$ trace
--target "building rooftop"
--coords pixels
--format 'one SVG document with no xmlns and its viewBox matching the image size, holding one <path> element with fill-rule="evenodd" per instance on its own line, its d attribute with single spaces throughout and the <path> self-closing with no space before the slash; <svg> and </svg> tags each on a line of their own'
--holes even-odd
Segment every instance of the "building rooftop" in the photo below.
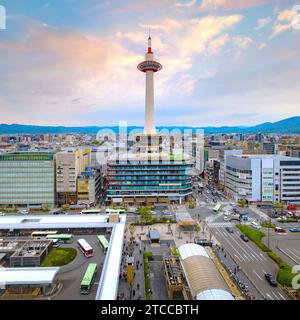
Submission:
<svg viewBox="0 0 300 320">
<path fill-rule="evenodd" d="M 251 159 L 249 158 L 258 159 L 272 159 L 290 161 L 298 160 L 299 161 L 300 159 L 295 157 L 290 157 L 281 155 L 263 154 L 245 154 L 239 155 L 239 154 L 237 155 L 229 155 L 232 156 L 242 158 L 246 158 Z"/>
<path fill-rule="evenodd" d="M 51 284 L 55 276 L 60 268 L 58 267 L 43 267 L 41 268 L 36 267 L 32 268 L 0 268 L 0 285 L 36 285 Z"/>
<path fill-rule="evenodd" d="M 116 224 L 111 224 L 107 222 L 108 215 L 83 215 L 80 214 L 76 215 L 27 215 L 22 216 L 18 215 L 14 216 L 6 216 L 0 217 L 0 230 L 7 229 L 45 229 L 62 228 L 88 228 L 111 227 Z M 126 219 L 126 215 L 120 215 L 120 222 L 125 223 Z"/>
</svg>

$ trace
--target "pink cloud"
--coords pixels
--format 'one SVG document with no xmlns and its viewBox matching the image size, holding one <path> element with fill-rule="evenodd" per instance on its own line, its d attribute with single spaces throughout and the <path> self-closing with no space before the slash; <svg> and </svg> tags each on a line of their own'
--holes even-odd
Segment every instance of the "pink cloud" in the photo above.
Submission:
<svg viewBox="0 0 300 320">
<path fill-rule="evenodd" d="M 201 4 L 201 10 L 206 11 L 206 10 L 210 10 L 219 9 L 219 8 L 227 10 L 236 9 L 244 9 L 262 5 L 273 2 L 270 0 L 203 0 Z"/>
</svg>

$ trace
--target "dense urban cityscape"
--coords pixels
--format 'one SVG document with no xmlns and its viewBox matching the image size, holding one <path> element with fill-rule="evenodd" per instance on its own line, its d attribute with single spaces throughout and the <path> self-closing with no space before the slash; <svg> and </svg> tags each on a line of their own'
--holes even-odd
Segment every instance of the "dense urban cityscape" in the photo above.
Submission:
<svg viewBox="0 0 300 320">
<path fill-rule="evenodd" d="M 145 58 L 140 57 L 136 72 L 145 79 L 144 127 L 132 127 L 121 121 L 118 127 L 107 126 L 97 131 L 94 126 L 89 133 L 55 126 L 21 127 L 1 125 L 0 140 L 0 300 L 197 300 L 300 300 L 300 119 L 297 115 L 278 122 L 277 127 L 268 121 L 268 129 L 243 126 L 224 129 L 189 126 L 157 126 L 154 98 L 157 90 L 155 84 L 165 66 L 156 60 L 155 37 L 150 29 L 144 36 Z"/>
</svg>

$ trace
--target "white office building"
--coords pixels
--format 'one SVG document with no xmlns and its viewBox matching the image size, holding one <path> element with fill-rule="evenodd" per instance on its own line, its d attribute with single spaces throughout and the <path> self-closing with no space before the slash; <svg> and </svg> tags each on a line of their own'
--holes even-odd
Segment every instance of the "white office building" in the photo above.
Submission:
<svg viewBox="0 0 300 320">
<path fill-rule="evenodd" d="M 225 174 L 226 162 L 227 156 L 234 155 L 241 155 L 243 154 L 243 150 L 241 149 L 221 149 L 219 152 L 220 165 L 219 174 L 219 183 L 222 188 L 226 187 L 225 186 Z"/>
<path fill-rule="evenodd" d="M 235 200 L 244 199 L 250 202 L 282 202 L 288 204 L 295 204 L 300 203 L 300 159 L 277 155 L 264 155 L 231 155 L 226 157 L 225 184 L 226 193 Z"/>
</svg>

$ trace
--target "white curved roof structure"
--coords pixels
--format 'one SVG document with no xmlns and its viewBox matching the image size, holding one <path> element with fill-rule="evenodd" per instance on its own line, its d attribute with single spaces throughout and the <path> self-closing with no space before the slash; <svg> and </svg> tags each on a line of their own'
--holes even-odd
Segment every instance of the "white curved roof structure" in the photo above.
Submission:
<svg viewBox="0 0 300 320">
<path fill-rule="evenodd" d="M 190 243 L 179 246 L 178 250 L 181 258 L 181 262 L 192 296 L 197 300 L 234 300 L 234 298 L 230 292 L 230 290 L 213 261 L 208 254 L 204 247 L 197 244 Z"/>
<path fill-rule="evenodd" d="M 211 290 L 206 290 L 200 293 L 196 296 L 196 300 L 234 300 L 233 296 L 228 292 L 224 290 L 218 289 L 209 289 Z"/>
<path fill-rule="evenodd" d="M 191 243 L 187 243 L 189 244 L 184 244 L 179 247 L 178 249 L 182 260 L 184 260 L 189 257 L 197 255 L 202 256 L 209 258 L 209 256 L 206 251 L 205 248 L 197 244 Z"/>
</svg>

